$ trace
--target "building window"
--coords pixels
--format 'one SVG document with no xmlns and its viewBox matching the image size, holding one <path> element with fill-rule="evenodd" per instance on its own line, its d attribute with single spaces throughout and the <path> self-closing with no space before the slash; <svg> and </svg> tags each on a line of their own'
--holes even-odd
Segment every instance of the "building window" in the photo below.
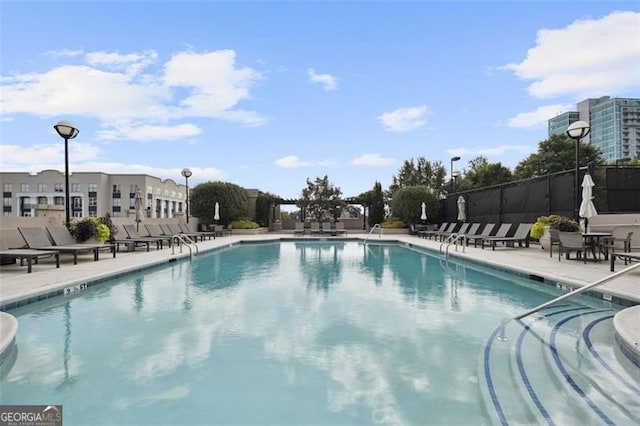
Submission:
<svg viewBox="0 0 640 426">
<path fill-rule="evenodd" d="M 25 193 L 29 192 L 29 184 L 27 183 L 21 183 L 20 186 L 20 192 Z"/>
<path fill-rule="evenodd" d="M 3 198 L 3 206 L 7 207 L 8 206 L 10 207 L 12 204 L 12 199 L 10 198 Z"/>
<path fill-rule="evenodd" d="M 82 207 L 82 198 L 80 197 L 72 197 L 72 204 L 74 209 L 81 209 Z"/>
<path fill-rule="evenodd" d="M 118 195 L 121 191 L 120 190 L 120 185 L 118 184 L 114 184 L 113 187 L 113 193 L 115 194 L 117 193 Z"/>
<path fill-rule="evenodd" d="M 88 192 L 97 192 L 98 190 L 98 185 L 95 183 L 89 183 L 88 186 Z"/>
<path fill-rule="evenodd" d="M 65 203 L 64 197 L 54 197 L 54 205 L 62 205 L 62 207 Z"/>
<path fill-rule="evenodd" d="M 43 193 L 41 192 L 46 192 L 46 184 L 44 183 L 38 183 L 37 186 L 37 192 Z"/>
<path fill-rule="evenodd" d="M 72 183 L 71 186 L 71 191 L 74 192 L 81 192 L 81 185 L 78 183 Z"/>
<path fill-rule="evenodd" d="M 45 196 L 40 196 L 42 197 L 37 197 L 37 203 L 40 205 L 47 205 L 48 203 L 48 198 Z"/>
<path fill-rule="evenodd" d="M 96 207 L 97 205 L 97 199 L 92 197 L 90 198 L 88 198 L 88 206 L 91 207 Z"/>
<path fill-rule="evenodd" d="M 3 192 L 12 192 L 12 184 L 10 183 L 4 183 L 3 186 Z"/>
<path fill-rule="evenodd" d="M 64 192 L 63 185 L 62 183 L 55 183 L 54 186 L 54 192 Z"/>
<path fill-rule="evenodd" d="M 121 199 L 119 198 L 114 198 L 113 201 L 113 206 L 117 206 L 120 207 L 121 205 Z"/>
</svg>

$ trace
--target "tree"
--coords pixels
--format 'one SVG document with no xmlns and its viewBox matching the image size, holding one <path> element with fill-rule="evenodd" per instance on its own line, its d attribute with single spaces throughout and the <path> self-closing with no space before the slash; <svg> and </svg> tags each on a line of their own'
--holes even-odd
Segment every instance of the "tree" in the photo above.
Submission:
<svg viewBox="0 0 640 426">
<path fill-rule="evenodd" d="M 538 151 L 530 155 L 519 163 L 514 170 L 514 179 L 528 179 L 537 176 L 575 169 L 575 158 L 576 142 L 564 134 L 556 134 L 539 143 Z M 580 165 L 585 166 L 590 163 L 596 165 L 603 165 L 603 160 L 600 151 L 592 145 L 580 141 Z"/>
<path fill-rule="evenodd" d="M 418 223 L 420 220 L 422 211 L 421 204 L 425 201 L 427 217 L 436 218 L 439 208 L 439 197 L 422 184 L 418 186 L 407 186 L 397 190 L 391 202 L 391 211 L 393 216 L 403 221 L 407 224 Z"/>
<path fill-rule="evenodd" d="M 435 193 L 439 193 L 444 186 L 446 171 L 441 162 L 430 162 L 424 157 L 420 157 L 416 160 L 405 160 L 397 176 L 393 175 L 392 182 L 387 191 L 387 196 L 392 199 L 396 191 L 401 188 L 411 186 L 417 186 L 422 185 L 432 189 Z"/>
<path fill-rule="evenodd" d="M 212 223 L 214 214 L 215 202 L 219 203 L 220 224 L 228 224 L 235 220 L 246 218 L 247 212 L 247 198 L 245 189 L 235 184 L 224 182 L 207 182 L 198 185 L 193 188 L 190 193 L 190 210 L 192 215 L 199 218 L 204 223 Z"/>
<path fill-rule="evenodd" d="M 368 202 L 369 209 L 369 213 L 368 222 L 370 228 L 376 224 L 380 224 L 384 221 L 385 217 L 385 208 L 384 197 L 381 184 L 376 181 L 373 190 L 368 192 L 369 196 Z"/>
<path fill-rule="evenodd" d="M 302 209 L 306 208 L 309 214 L 318 222 L 331 218 L 335 220 L 341 215 L 342 210 L 346 204 L 341 197 L 342 193 L 339 187 L 337 187 L 330 183 L 327 174 L 322 178 L 318 177 L 312 182 L 308 177 L 306 181 L 307 187 L 302 190 L 301 196 L 296 205 Z"/>
<path fill-rule="evenodd" d="M 482 156 L 479 156 L 469 161 L 469 170 L 465 170 L 464 176 L 457 184 L 457 188 L 461 190 L 467 190 L 480 188 L 508 182 L 513 180 L 512 174 L 509 168 L 503 166 L 500 162 L 496 163 L 489 163 L 488 159 Z"/>
</svg>

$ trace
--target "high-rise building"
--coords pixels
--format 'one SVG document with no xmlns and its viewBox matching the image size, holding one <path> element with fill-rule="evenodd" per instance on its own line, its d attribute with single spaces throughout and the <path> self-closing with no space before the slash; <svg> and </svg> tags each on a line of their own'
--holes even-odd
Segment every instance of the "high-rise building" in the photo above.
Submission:
<svg viewBox="0 0 640 426">
<path fill-rule="evenodd" d="M 548 136 L 564 133 L 570 124 L 579 120 L 588 122 L 592 128 L 589 135 L 583 139 L 584 143 L 589 143 L 600 150 L 605 161 L 611 163 L 617 160 L 636 158 L 640 157 L 640 99 L 632 98 L 612 98 L 605 96 L 600 98 L 583 100 L 577 104 L 577 111 L 566 112 L 548 120 Z"/>
</svg>

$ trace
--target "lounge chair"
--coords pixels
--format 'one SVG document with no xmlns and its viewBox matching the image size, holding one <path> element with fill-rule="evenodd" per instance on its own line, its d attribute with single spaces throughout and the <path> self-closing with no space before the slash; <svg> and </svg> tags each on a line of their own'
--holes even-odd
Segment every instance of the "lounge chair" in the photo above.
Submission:
<svg viewBox="0 0 640 426">
<path fill-rule="evenodd" d="M 529 233 L 532 223 L 522 223 L 518 225 L 518 226 L 513 236 L 509 237 L 502 237 L 496 236 L 483 238 L 482 243 L 482 248 L 484 248 L 485 242 L 490 243 L 492 250 L 496 250 L 495 249 L 497 242 L 502 242 L 510 246 L 515 247 L 516 242 L 521 248 L 524 242 L 525 247 L 529 247 Z"/>
<path fill-rule="evenodd" d="M 163 226 L 167 227 L 172 235 L 176 235 L 181 234 L 186 236 L 192 240 L 192 241 L 197 242 L 199 238 L 202 241 L 204 241 L 204 236 L 198 233 L 187 233 L 182 231 L 178 224 L 174 223 L 168 223 Z M 160 225 L 161 227 L 164 225 Z"/>
<path fill-rule="evenodd" d="M 213 236 L 214 240 L 216 236 L 216 231 L 196 231 L 191 228 L 190 224 L 181 222 L 177 224 L 182 231 L 182 232 L 189 235 L 199 235 L 201 236 L 203 241 L 205 240 L 204 239 L 208 237 L 209 241 Z"/>
<path fill-rule="evenodd" d="M 335 227 L 335 233 L 338 234 L 342 234 L 346 235 L 347 233 L 347 232 L 344 226 L 344 222 L 336 222 Z"/>
<path fill-rule="evenodd" d="M 335 235 L 335 234 L 332 229 L 331 224 L 330 222 L 323 222 L 322 225 L 322 233 L 324 234 L 328 234 Z"/>
<path fill-rule="evenodd" d="M 632 261 L 640 261 L 640 252 L 611 252 L 610 255 L 610 271 L 614 273 L 615 265 L 615 259 L 618 258 L 623 259 L 625 265 Z"/>
<path fill-rule="evenodd" d="M 439 237 L 441 241 L 445 240 L 447 238 L 453 235 L 464 235 L 468 230 L 471 225 L 470 223 L 463 223 L 458 230 L 454 232 L 453 230 L 451 231 L 445 232 L 438 234 Z"/>
<path fill-rule="evenodd" d="M 77 260 L 78 254 L 87 253 L 93 253 L 94 261 L 99 260 L 99 250 L 102 245 L 81 244 L 75 243 L 71 245 L 62 246 L 53 244 L 45 228 L 41 227 L 18 227 L 19 232 L 25 241 L 27 248 L 37 250 L 56 251 L 62 254 L 72 254 L 74 259 L 73 263 L 77 265 Z M 115 248 L 113 251 L 115 257 Z"/>
<path fill-rule="evenodd" d="M 55 246 L 75 246 L 81 248 L 96 248 L 97 250 L 106 249 L 112 252 L 114 259 L 116 256 L 116 248 L 114 244 L 106 242 L 102 243 L 77 243 L 75 239 L 66 226 L 49 226 L 45 228 L 49 235 Z M 98 256 L 96 251 L 96 261 Z"/>
<path fill-rule="evenodd" d="M 317 234 L 321 233 L 320 224 L 319 222 L 311 222 L 310 233 L 313 234 Z"/>
<path fill-rule="evenodd" d="M 213 225 L 213 231 L 216 236 L 224 237 L 225 235 L 225 230 L 223 225 Z"/>
<path fill-rule="evenodd" d="M 442 240 L 443 236 L 447 236 L 451 234 L 455 229 L 457 225 L 457 223 L 455 222 L 451 222 L 444 231 L 439 231 L 432 234 L 435 240 L 436 239 Z"/>
<path fill-rule="evenodd" d="M 56 267 L 60 268 L 59 256 L 60 252 L 53 250 L 50 251 L 46 250 L 24 249 L 8 249 L 3 239 L 0 239 L 0 257 L 5 257 L 20 260 L 20 266 L 24 266 L 24 260 L 27 259 L 27 272 L 32 273 L 32 263 L 38 264 L 38 260 L 41 258 L 54 256 L 56 261 Z"/>
<path fill-rule="evenodd" d="M 473 237 L 477 236 L 480 227 L 480 223 L 472 223 L 474 224 L 470 224 L 470 225 L 466 231 L 467 232 L 460 233 L 459 231 L 459 234 L 461 234 L 465 236 L 465 238 Z"/>
<path fill-rule="evenodd" d="M 588 244 L 586 244 L 581 233 L 577 232 L 559 232 L 559 237 L 560 241 L 559 248 L 559 255 L 558 260 L 561 261 L 563 252 L 568 260 L 570 257 L 570 253 L 574 251 L 576 252 L 576 259 L 580 259 L 581 255 L 584 262 L 586 264 L 587 256 L 587 250 L 591 248 Z"/>
<path fill-rule="evenodd" d="M 482 232 L 478 235 L 473 236 L 469 235 L 467 236 L 466 241 L 467 246 L 471 240 L 474 244 L 474 247 L 477 247 L 477 243 L 480 241 L 481 242 L 483 238 L 489 237 L 493 231 L 495 227 L 495 223 L 487 223 L 484 227 Z"/>
<path fill-rule="evenodd" d="M 418 231 L 418 236 L 422 238 L 427 238 L 431 239 L 432 236 L 439 232 L 443 232 L 449 227 L 449 223 L 445 222 L 443 222 L 438 229 L 434 230 L 424 230 Z"/>
<path fill-rule="evenodd" d="M 161 238 L 169 243 L 169 247 L 171 247 L 172 241 L 172 234 L 165 234 L 163 230 L 158 225 L 152 224 L 145 224 L 145 228 L 147 232 L 147 235 L 141 234 L 142 236 L 149 237 Z"/>
<path fill-rule="evenodd" d="M 233 225 L 231 222 L 223 227 L 223 230 L 224 236 L 231 236 L 233 231 Z"/>
<path fill-rule="evenodd" d="M 157 249 L 162 249 L 165 238 L 161 237 L 144 236 L 140 234 L 134 225 L 130 224 L 127 224 L 122 226 L 125 232 L 124 239 L 128 239 L 136 244 L 146 244 L 147 251 L 149 251 L 151 243 L 155 243 Z"/>
<path fill-rule="evenodd" d="M 295 222 L 295 224 L 294 235 L 298 234 L 302 234 L 304 237 L 305 231 L 304 226 L 304 222 Z"/>
<path fill-rule="evenodd" d="M 512 225 L 511 223 L 505 223 L 501 225 L 500 226 L 496 232 L 495 235 L 491 236 L 478 237 L 477 240 L 481 241 L 482 248 L 484 248 L 485 242 L 485 240 L 494 239 L 506 238 L 509 231 L 511 229 Z M 477 246 L 477 241 L 475 241 L 473 246 Z"/>
</svg>

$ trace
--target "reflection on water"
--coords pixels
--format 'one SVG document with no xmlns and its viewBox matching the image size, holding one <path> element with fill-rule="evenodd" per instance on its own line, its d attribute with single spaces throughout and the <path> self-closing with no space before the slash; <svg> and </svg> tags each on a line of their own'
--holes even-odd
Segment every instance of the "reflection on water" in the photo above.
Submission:
<svg viewBox="0 0 640 426">
<path fill-rule="evenodd" d="M 20 323 L 17 341 L 20 351 L 10 372 L 2 377 L 1 404 L 62 403 L 67 424 L 480 424 L 486 423 L 476 383 L 476 360 L 480 346 L 504 316 L 549 299 L 548 295 L 536 293 L 502 276 L 489 275 L 419 252 L 393 246 L 301 242 L 295 243 L 244 245 L 199 256 L 192 262 L 178 262 L 102 285 L 70 298 L 52 299 L 14 311 Z"/>
</svg>

